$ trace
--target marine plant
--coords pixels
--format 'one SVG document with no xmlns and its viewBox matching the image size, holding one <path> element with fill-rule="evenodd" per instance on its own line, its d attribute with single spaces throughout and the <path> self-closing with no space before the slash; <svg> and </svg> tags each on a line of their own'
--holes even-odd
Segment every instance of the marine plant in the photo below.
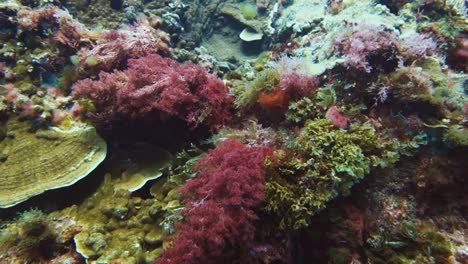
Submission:
<svg viewBox="0 0 468 264">
<path fill-rule="evenodd" d="M 281 78 L 280 87 L 285 91 L 286 91 L 291 99 L 296 99 L 301 98 L 304 96 L 309 96 L 315 93 L 319 87 L 319 79 L 315 76 L 310 76 L 306 74 L 301 74 L 293 72 L 287 72 L 282 74 Z"/>
<path fill-rule="evenodd" d="M 311 98 L 305 97 L 302 98 L 302 99 L 292 102 L 289 104 L 288 109 L 286 113 L 286 120 L 296 124 L 304 123 L 307 120 L 316 116 L 317 112 L 315 106 L 315 105 Z"/>
<path fill-rule="evenodd" d="M 407 59 L 415 60 L 424 59 L 432 55 L 434 55 L 437 49 L 437 44 L 430 35 L 426 33 L 426 34 L 415 33 L 410 35 L 402 37 L 401 42 L 399 48 L 402 55 Z"/>
<path fill-rule="evenodd" d="M 104 186 L 82 204 L 72 206 L 57 214 L 71 216 L 81 224 L 81 234 L 72 234 L 75 244 L 59 245 L 58 250 L 74 252 L 74 247 L 90 262 L 129 263 L 151 263 L 162 254 L 161 263 L 429 263 L 463 262 L 467 256 L 463 242 L 465 197 L 463 190 L 464 152 L 468 144 L 467 127 L 466 78 L 468 53 L 466 3 L 462 0 L 268 1 L 243 0 L 231 9 L 216 0 L 121 1 L 95 0 L 85 9 L 87 1 L 31 0 L 10 0 L 0 3 L 0 167 L 3 162 L 7 170 L 25 164 L 24 158 L 12 166 L 8 143 L 25 143 L 16 150 L 44 149 L 42 142 L 57 143 L 46 147 L 53 151 L 58 147 L 57 135 L 41 128 L 51 125 L 72 128 L 76 119 L 91 121 L 113 133 L 123 126 L 128 134 L 108 138 L 112 158 L 122 145 L 137 140 L 165 141 L 167 127 L 172 151 L 191 142 L 198 145 L 213 144 L 218 146 L 208 154 L 197 148 L 180 152 L 171 166 L 159 171 L 148 195 L 146 187 L 132 194 L 115 188 L 122 187 L 106 175 Z M 27 250 L 29 237 L 37 238 L 35 242 L 57 247 L 55 232 L 48 241 L 51 220 L 42 214 L 35 222 L 38 230 L 18 232 L 25 215 L 0 227 L 0 262 L 55 262 L 41 256 L 52 250 Z M 243 56 L 234 56 L 226 62 L 209 55 L 220 39 L 237 38 L 237 26 L 254 28 L 265 35 L 259 49 L 270 50 L 254 62 Z M 18 115 L 40 127 L 28 142 L 11 132 L 9 120 Z M 53 5 L 67 7 L 85 22 L 118 28 L 121 21 L 137 21 L 116 30 L 86 29 L 68 14 Z M 111 174 L 122 169 L 128 179 L 140 164 L 129 160 L 125 169 L 103 164 L 97 172 L 109 169 Z M 200 67 L 177 62 L 190 60 L 197 62 L 223 78 L 232 77 L 225 85 Z M 231 122 L 232 99 L 227 91 L 230 83 L 240 115 Z M 424 131 L 429 135 L 430 144 L 415 156 L 413 151 L 426 141 Z M 200 141 L 198 137 L 208 131 L 199 127 L 220 133 L 209 139 Z M 187 140 L 173 140 L 174 132 L 196 135 Z M 207 50 L 193 50 L 205 35 Z M 8 259 L 12 252 L 22 254 L 28 261 Z M 320 245 L 312 247 L 304 236 L 314 236 Z M 136 138 L 132 132 L 148 127 L 148 133 Z M 43 162 L 48 160 L 42 155 L 28 155 Z M 150 19 L 134 15 L 143 9 Z M 154 54 L 174 55 L 174 61 Z M 412 156 L 393 166 L 404 154 Z M 75 81 L 73 97 L 66 95 Z M 33 174 L 48 170 L 37 167 Z M 32 9 L 23 5 L 45 7 Z M 57 86 L 63 93 L 48 87 Z M 96 11 L 102 17 L 95 21 Z"/>
<path fill-rule="evenodd" d="M 256 102 L 260 93 L 263 92 L 272 92 L 279 85 L 280 81 L 280 72 L 275 69 L 265 69 L 259 73 L 258 77 L 251 81 L 241 85 L 239 85 L 243 87 L 237 87 L 234 92 L 236 96 L 235 104 L 238 109 L 248 108 L 254 105 Z"/>
<path fill-rule="evenodd" d="M 15 222 L 8 225 L 4 229 L 0 231 L 0 252 L 4 253 L 9 252 L 21 257 L 29 261 L 36 261 L 47 256 L 51 253 L 50 249 L 54 246 L 57 235 L 52 228 L 46 214 L 37 209 L 32 209 L 24 212 L 19 215 Z"/>
<path fill-rule="evenodd" d="M 176 119 L 184 121 L 189 127 L 194 128 L 202 124 L 212 129 L 218 128 L 227 122 L 230 118 L 231 98 L 228 94 L 226 86 L 220 80 L 209 74 L 201 67 L 190 64 L 179 64 L 174 60 L 156 55 L 151 55 L 137 59 L 129 59 L 129 66 L 126 70 L 109 73 L 101 72 L 99 80 L 84 79 L 79 81 L 73 85 L 73 95 L 77 98 L 85 98 L 93 101 L 96 111 L 93 115 L 93 120 L 100 125 L 109 126 L 115 125 L 120 120 L 144 120 L 156 122 L 164 122 L 170 119 Z"/>
<path fill-rule="evenodd" d="M 310 96 L 314 94 L 318 88 L 319 80 L 317 77 L 305 74 L 293 72 L 291 68 L 286 71 L 278 66 L 274 68 L 268 68 L 262 71 L 257 78 L 241 87 L 238 87 L 235 92 L 236 94 L 236 99 L 235 103 L 238 109 L 247 109 L 251 107 L 256 103 L 265 109 L 270 110 L 275 110 L 279 109 L 283 112 L 287 110 L 288 105 L 291 100 L 298 100 L 305 96 Z"/>
<path fill-rule="evenodd" d="M 468 145 L 468 129 L 464 127 L 457 125 L 453 125 L 455 126 L 451 126 L 445 133 L 444 136 L 444 140 L 449 146 L 454 147 L 467 147 Z"/>
<path fill-rule="evenodd" d="M 452 255 L 453 247 L 447 238 L 442 233 L 438 232 L 436 227 L 432 223 L 424 221 L 405 221 L 398 225 L 398 232 L 392 233 L 376 231 L 369 235 L 367 242 L 369 246 L 367 253 L 374 264 L 375 263 L 429 263 L 433 261 L 443 263 L 448 262 Z"/>
<path fill-rule="evenodd" d="M 453 45 L 450 49 L 448 54 L 447 63 L 451 66 L 457 69 L 461 70 L 465 72 L 468 72 L 468 67 L 465 62 L 468 60 L 468 34 L 460 34 L 456 39 L 455 43 Z"/>
<path fill-rule="evenodd" d="M 347 32 L 343 32 L 334 42 L 334 49 L 343 55 L 345 59 L 345 66 L 359 71 L 368 73 L 372 70 L 383 70 L 387 73 L 397 66 L 396 56 L 398 52 L 398 48 L 399 42 L 397 34 L 393 31 L 380 27 L 363 23 L 357 25 L 351 26 Z"/>
<path fill-rule="evenodd" d="M 257 6 L 253 4 L 249 3 L 243 3 L 241 6 L 241 13 L 244 18 L 248 20 L 250 20 L 254 19 L 257 15 Z"/>
<path fill-rule="evenodd" d="M 313 93 L 311 97 L 304 96 L 299 99 L 295 101 L 290 102 L 288 106 L 288 110 L 286 113 L 286 119 L 291 122 L 297 124 L 304 124 L 307 120 L 317 118 L 323 118 L 326 114 L 326 110 L 336 105 L 337 101 L 337 97 L 335 92 L 333 88 L 327 86 L 318 89 L 314 95 Z"/>
<path fill-rule="evenodd" d="M 158 29 L 153 28 L 148 20 L 145 16 L 140 16 L 135 23 L 118 30 L 111 30 L 100 34 L 95 44 L 81 49 L 77 52 L 76 58 L 78 67 L 80 71 L 88 71 L 95 74 L 101 71 L 111 71 L 117 69 L 124 69 L 127 65 L 129 59 L 135 59 L 153 54 L 171 54 L 169 44 L 170 39 L 168 34 Z"/>
<path fill-rule="evenodd" d="M 331 106 L 327 111 L 325 115 L 325 117 L 331 121 L 333 125 L 339 128 L 347 128 L 349 124 L 349 120 L 346 116 L 341 113 L 337 106 Z"/>
<path fill-rule="evenodd" d="M 187 182 L 180 192 L 184 198 L 185 209 L 180 214 L 185 218 L 177 227 L 179 233 L 172 241 L 172 245 L 166 249 L 161 257 L 156 263 L 214 263 L 231 258 L 239 259 L 242 255 L 235 255 L 235 252 L 241 253 L 243 249 L 248 249 L 254 237 L 255 227 L 255 221 L 258 217 L 255 211 L 259 209 L 265 198 L 264 194 L 265 174 L 264 161 L 266 156 L 270 154 L 272 150 L 268 148 L 247 146 L 236 140 L 231 139 L 224 142 L 213 150 L 196 165 L 194 169 L 197 173 L 197 177 Z"/>
<path fill-rule="evenodd" d="M 453 90 L 448 89 L 448 79 L 442 72 L 442 70 L 437 60 L 430 58 L 431 59 L 426 59 L 407 67 L 405 66 L 401 66 L 391 73 L 380 80 L 381 85 L 389 87 L 389 92 L 395 101 L 406 102 L 426 102 L 440 108 L 444 106 L 444 103 L 450 99 Z"/>
<path fill-rule="evenodd" d="M 365 125 L 351 125 L 348 130 L 338 128 L 326 119 L 316 119 L 306 123 L 298 138 L 286 143 L 288 147 L 284 150 L 279 151 L 268 164 L 268 179 L 266 185 L 267 202 L 266 209 L 277 217 L 280 229 L 295 230 L 308 226 L 310 217 L 321 211 L 329 201 L 339 194 L 349 194 L 351 187 L 366 176 L 372 168 L 387 168 L 397 161 L 400 155 L 395 140 L 384 140 L 378 136 L 372 127 Z"/>
</svg>

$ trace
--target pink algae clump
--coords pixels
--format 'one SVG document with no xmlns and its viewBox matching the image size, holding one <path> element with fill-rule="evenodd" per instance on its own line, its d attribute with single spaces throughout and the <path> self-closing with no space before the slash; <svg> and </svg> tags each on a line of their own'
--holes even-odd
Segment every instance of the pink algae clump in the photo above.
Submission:
<svg viewBox="0 0 468 264">
<path fill-rule="evenodd" d="M 339 128 L 344 128 L 348 127 L 349 123 L 349 122 L 348 118 L 341 113 L 340 112 L 336 106 L 333 106 L 329 108 L 326 113 L 326 118 L 330 120 L 334 126 L 335 126 Z"/>
<path fill-rule="evenodd" d="M 294 99 L 298 99 L 315 93 L 319 87 L 320 83 L 318 77 L 314 76 L 309 76 L 305 74 L 300 74 L 292 72 L 290 73 L 286 73 L 281 76 L 281 80 L 280 85 L 282 89 L 286 91 L 290 98 Z"/>
<path fill-rule="evenodd" d="M 243 252 L 251 247 L 255 232 L 254 220 L 258 219 L 255 210 L 260 208 L 265 198 L 265 174 L 264 161 L 267 155 L 272 154 L 272 149 L 263 147 L 254 147 L 243 144 L 236 140 L 230 139 L 225 142 L 212 151 L 195 166 L 198 176 L 185 184 L 181 191 L 186 207 L 182 212 L 184 219 L 177 227 L 180 233 L 172 240 L 172 246 L 166 249 L 160 259 L 155 262 L 159 264 L 174 263 L 182 264 L 197 263 L 233 263 L 224 257 L 233 250 L 238 249 Z M 238 260 L 242 256 L 234 253 L 232 256 Z"/>
<path fill-rule="evenodd" d="M 189 127 L 194 128 L 202 123 L 212 129 L 216 129 L 226 123 L 231 117 L 230 112 L 232 100 L 224 83 L 201 67 L 193 64 L 180 64 L 173 60 L 153 54 L 139 59 L 130 59 L 128 63 L 129 67 L 123 71 L 115 71 L 111 73 L 100 72 L 99 80 L 86 79 L 77 82 L 72 86 L 74 98 L 86 98 L 92 100 L 96 109 L 91 118 L 99 125 L 110 126 L 117 123 L 133 120 L 164 122 L 170 119 L 176 119 L 184 121 Z"/>
</svg>

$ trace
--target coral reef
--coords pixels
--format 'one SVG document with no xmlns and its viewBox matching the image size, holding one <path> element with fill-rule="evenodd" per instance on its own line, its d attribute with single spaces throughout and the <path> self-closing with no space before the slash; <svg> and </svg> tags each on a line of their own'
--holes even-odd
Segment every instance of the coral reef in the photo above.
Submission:
<svg viewBox="0 0 468 264">
<path fill-rule="evenodd" d="M 170 161 L 165 160 L 168 153 L 155 147 L 140 144 L 139 146 L 128 146 L 116 152 L 103 164 L 108 170 L 101 185 L 95 193 L 78 206 L 75 205 L 53 213 L 52 216 L 57 217 L 67 216 L 75 220 L 81 227 L 81 233 L 74 237 L 76 249 L 88 262 L 97 261 L 131 263 L 153 263 L 155 259 L 161 255 L 163 248 L 167 247 L 165 240 L 168 236 L 174 234 L 175 223 L 181 220 L 180 211 L 184 208 L 179 201 L 180 196 L 177 190 L 184 184 L 186 180 L 195 177 L 192 168 L 201 158 L 202 151 L 195 148 L 180 152 Z M 160 176 L 153 182 L 151 188 L 137 191 L 147 193 L 143 198 L 118 186 L 125 184 L 124 180 L 139 180 L 134 174 L 123 177 L 129 170 L 143 172 L 150 171 Z"/>
<path fill-rule="evenodd" d="M 118 28 L 122 24 L 128 24 L 134 22 L 138 14 L 142 12 L 143 8 L 143 4 L 139 1 L 127 0 L 122 0 L 104 1 L 100 0 L 94 1 L 88 1 L 80 0 L 78 1 L 63 1 L 64 7 L 68 9 L 74 16 L 85 24 L 94 27 L 97 25 L 103 26 L 107 28 Z"/>
<path fill-rule="evenodd" d="M 126 0 L 5 0 L 0 3 L 0 202 L 0 263 L 368 263 L 468 263 L 467 228 L 466 152 L 468 143 L 467 54 L 468 22 L 466 0 L 407 1 L 403 0 L 242 0 L 174 0 L 152 1 Z"/>
<path fill-rule="evenodd" d="M 317 251 L 309 253 L 309 260 L 319 262 L 345 263 L 349 261 L 369 261 L 373 263 L 429 263 L 433 262 L 450 263 L 463 263 L 466 259 L 466 242 L 462 235 L 466 226 L 466 221 L 463 212 L 467 208 L 463 201 L 466 195 L 459 187 L 454 187 L 463 181 L 463 170 L 465 166 L 459 162 L 463 159 L 458 152 L 448 156 L 442 153 L 427 155 L 421 161 L 413 160 L 402 162 L 399 167 L 390 172 L 385 172 L 377 177 L 365 179 L 362 185 L 356 189 L 352 197 L 334 204 L 333 208 L 328 209 L 314 221 L 314 225 L 320 225 L 323 229 L 311 235 L 304 235 L 303 239 Z M 328 254 L 316 254 L 325 248 Z M 439 207 L 440 203 L 445 206 Z M 443 189 L 452 191 L 446 192 Z"/>
<path fill-rule="evenodd" d="M 74 237 L 77 252 L 89 261 L 117 261 L 125 263 L 150 263 L 161 254 L 164 235 L 162 228 L 158 228 L 158 220 L 162 211 L 155 203 L 154 199 L 143 199 L 139 197 L 132 197 L 129 191 L 123 190 L 114 191 L 114 187 L 110 183 L 110 176 L 107 176 L 104 182 L 96 194 L 88 199 L 80 206 L 73 206 L 53 214 L 60 216 L 65 215 L 71 217 L 82 227 L 82 231 Z"/>
<path fill-rule="evenodd" d="M 215 27 L 213 26 L 216 22 L 217 15 L 221 14 L 222 14 L 222 8 L 226 5 L 237 1 L 229 0 L 225 1 L 213 0 L 196 0 L 188 2 L 188 11 L 183 13 L 180 20 L 184 21 L 184 27 L 185 31 L 182 35 L 180 45 L 188 48 L 192 48 L 199 44 L 203 37 L 208 36 L 212 34 Z M 216 15 L 211 15 L 213 14 L 218 14 Z"/>
</svg>

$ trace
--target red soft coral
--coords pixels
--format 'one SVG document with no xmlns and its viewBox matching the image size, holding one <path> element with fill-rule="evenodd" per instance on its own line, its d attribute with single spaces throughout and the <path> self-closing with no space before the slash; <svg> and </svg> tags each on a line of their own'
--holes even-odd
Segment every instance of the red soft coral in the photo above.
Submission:
<svg viewBox="0 0 468 264">
<path fill-rule="evenodd" d="M 128 60 L 129 68 L 124 71 L 115 71 L 111 73 L 101 73 L 98 81 L 87 79 L 79 81 L 73 86 L 73 93 L 76 98 L 88 98 L 94 102 L 96 109 L 94 120 L 101 124 L 111 124 L 119 121 L 138 120 L 149 120 L 163 122 L 173 118 L 185 121 L 187 125 L 193 128 L 202 123 L 214 130 L 230 119 L 230 110 L 233 99 L 228 95 L 226 87 L 222 81 L 209 74 L 201 67 L 191 64 L 180 64 L 173 60 L 153 54 L 142 58 Z"/>
<path fill-rule="evenodd" d="M 180 264 L 199 263 L 221 263 L 220 260 L 228 260 L 231 254 L 235 254 L 235 249 L 248 248 L 254 237 L 255 228 L 253 221 L 258 218 L 254 211 L 259 208 L 264 200 L 265 169 L 264 164 L 265 157 L 271 153 L 272 149 L 261 147 L 251 147 L 234 140 L 228 140 L 211 152 L 195 166 L 195 170 L 199 172 L 197 177 L 189 182 L 180 190 L 185 199 L 186 207 L 183 211 L 184 220 L 178 227 L 180 233 L 175 239 L 171 247 L 165 250 L 162 256 L 156 263 L 176 263 Z"/>
</svg>

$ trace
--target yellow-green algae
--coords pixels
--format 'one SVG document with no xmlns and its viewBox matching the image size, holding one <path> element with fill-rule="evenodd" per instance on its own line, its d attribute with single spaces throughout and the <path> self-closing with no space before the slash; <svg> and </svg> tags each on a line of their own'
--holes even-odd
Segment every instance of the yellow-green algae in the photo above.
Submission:
<svg viewBox="0 0 468 264">
<path fill-rule="evenodd" d="M 241 10 L 242 15 L 245 19 L 250 20 L 254 19 L 257 15 L 257 8 L 254 4 L 248 3 L 243 3 L 240 8 Z"/>
<path fill-rule="evenodd" d="M 31 131 L 31 123 L 13 118 L 6 123 L 6 136 L 0 139 L 0 169 L 2 176 L 0 180 L 0 207 L 4 208 L 13 206 L 32 197 L 51 189 L 55 189 L 71 185 L 85 177 L 92 171 L 104 160 L 107 150 L 106 142 L 96 133 L 95 128 L 87 125 L 76 125 L 67 130 L 54 127 L 47 129 L 40 129 L 36 131 Z"/>
<path fill-rule="evenodd" d="M 256 102 L 260 93 L 263 92 L 269 92 L 273 91 L 276 86 L 280 84 L 280 73 L 278 70 L 269 68 L 264 70 L 260 72 L 256 78 L 252 81 L 238 81 L 233 84 L 233 92 L 236 98 L 235 104 L 238 109 L 244 109 L 252 107 Z"/>
<path fill-rule="evenodd" d="M 220 11 L 221 14 L 232 18 L 236 21 L 250 28 L 259 33 L 264 32 L 265 26 L 266 28 L 266 24 L 264 21 L 257 19 L 252 19 L 256 16 L 247 18 L 243 16 L 243 11 L 241 6 L 227 3 L 228 4 L 223 5 Z"/>
<path fill-rule="evenodd" d="M 74 233 L 74 229 L 73 222 L 68 219 L 51 219 L 44 213 L 36 208 L 22 213 L 13 221 L 6 223 L 0 230 L 0 253 L 1 263 L 37 263 L 45 261 L 44 254 L 51 254 L 44 252 L 45 247 L 50 251 L 57 247 L 66 247 L 71 241 L 71 237 Z M 67 255 L 67 252 L 62 253 Z"/>
<path fill-rule="evenodd" d="M 416 222 L 410 221 L 406 221 L 401 224 L 398 234 L 385 234 L 383 230 L 379 232 L 372 233 L 366 241 L 369 245 L 370 249 L 366 251 L 373 263 L 379 264 L 388 263 L 402 264 L 419 263 L 452 263 L 451 258 L 453 254 L 454 248 L 452 244 L 444 234 L 439 232 L 436 226 L 428 221 L 420 221 Z"/>
<path fill-rule="evenodd" d="M 340 194 L 348 195 L 352 186 L 370 173 L 371 169 L 378 168 L 386 168 L 392 166 L 399 158 L 401 154 L 405 154 L 425 142 L 417 137 L 410 142 L 399 142 L 394 139 L 387 139 L 376 133 L 375 129 L 367 125 L 351 125 L 348 130 L 336 128 L 328 119 L 309 120 L 299 136 L 286 143 L 287 149 L 278 151 L 267 163 L 268 170 L 267 175 L 266 191 L 267 199 L 266 210 L 272 213 L 277 219 L 279 228 L 287 230 L 297 230 L 307 227 L 312 216 L 323 210 L 328 202 Z"/>
</svg>

